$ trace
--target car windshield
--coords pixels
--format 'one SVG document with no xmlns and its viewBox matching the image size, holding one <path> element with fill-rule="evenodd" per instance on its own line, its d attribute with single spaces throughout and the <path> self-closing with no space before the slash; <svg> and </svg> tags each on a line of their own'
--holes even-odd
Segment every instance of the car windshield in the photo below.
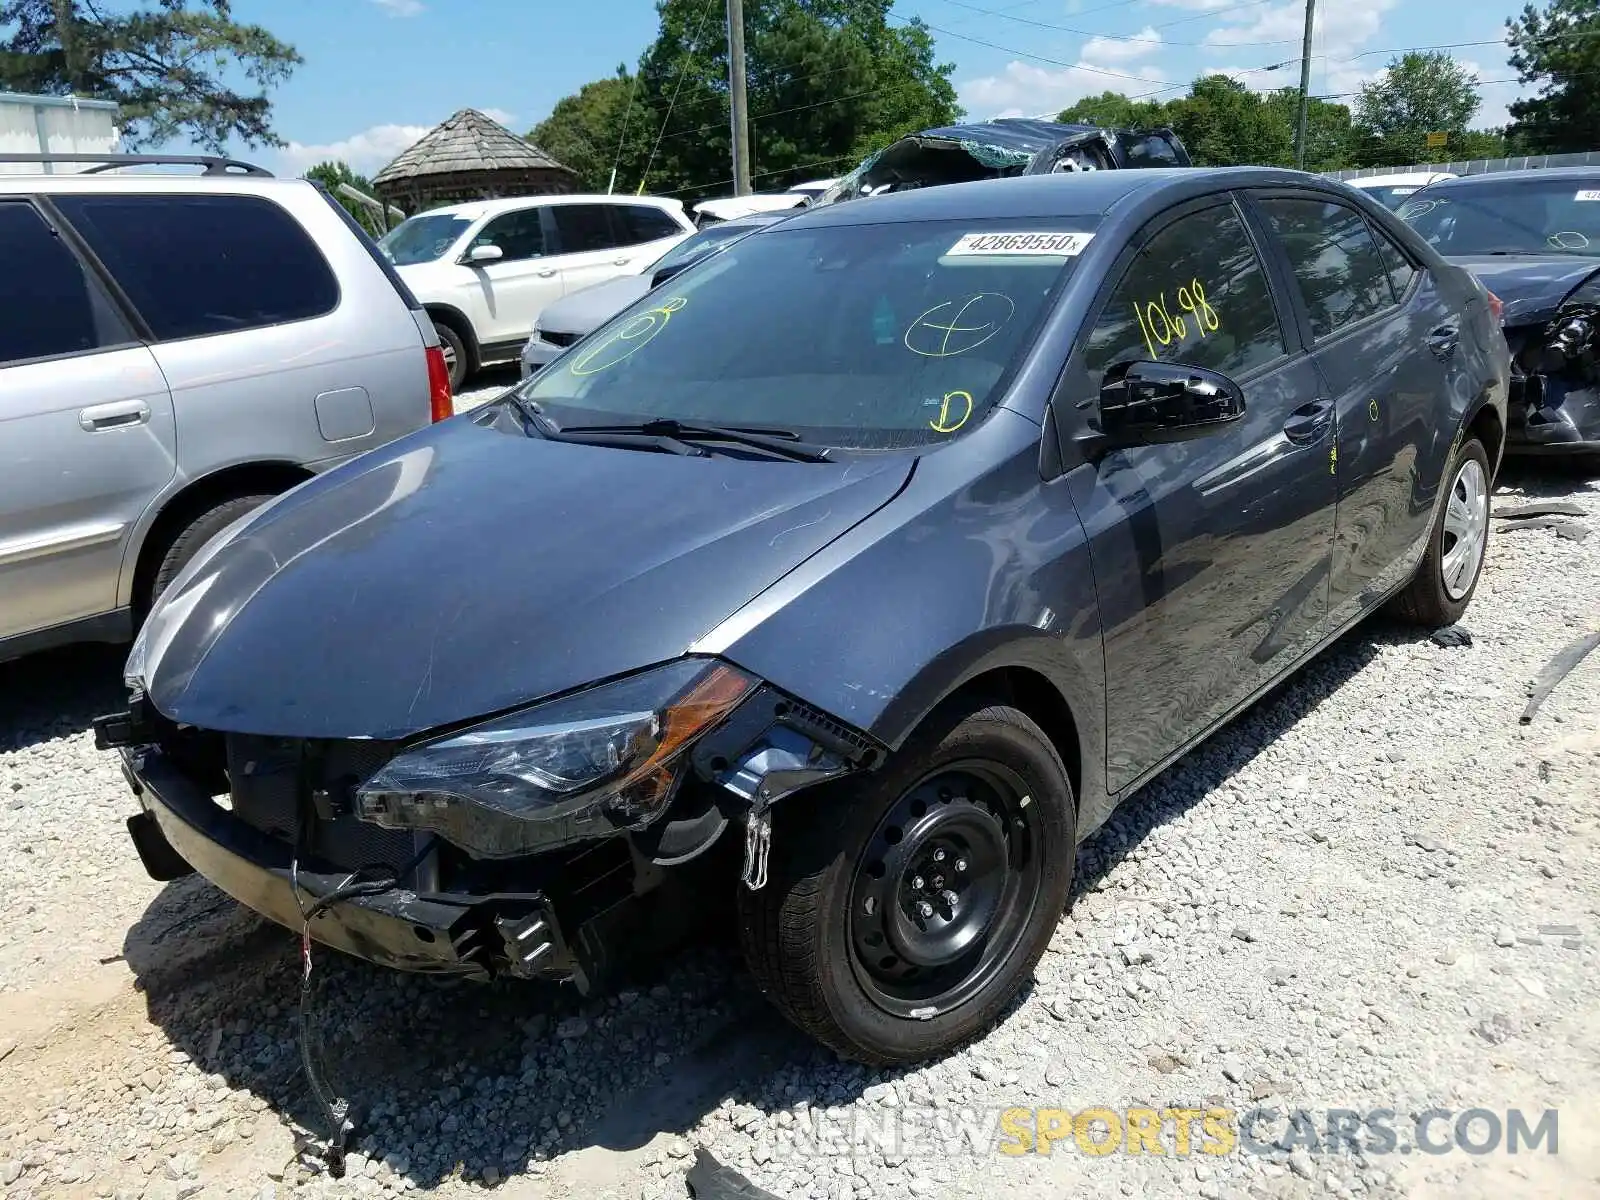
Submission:
<svg viewBox="0 0 1600 1200">
<path fill-rule="evenodd" d="M 693 235 L 669 249 L 652 265 L 651 269 L 680 268 L 685 264 L 711 253 L 752 232 L 760 226 L 719 223 Z"/>
<path fill-rule="evenodd" d="M 1396 210 L 1410 197 L 1420 191 L 1422 184 L 1405 184 L 1401 185 L 1372 186 L 1361 188 L 1364 192 L 1392 211 Z"/>
<path fill-rule="evenodd" d="M 1494 253 L 1600 255 L 1600 179 L 1539 179 L 1534 171 L 1506 172 L 1507 178 L 1425 189 L 1407 200 L 1397 213 L 1442 254 L 1457 256 Z"/>
<path fill-rule="evenodd" d="M 880 449 L 939 442 L 977 424 L 994 403 L 1011 368 L 1030 343 L 1057 287 L 1068 277 L 1098 217 L 1019 221 L 949 221 L 777 229 L 743 240 L 696 264 L 624 311 L 520 390 L 560 425 L 660 420 L 792 430 L 811 443 Z"/>
<path fill-rule="evenodd" d="M 384 236 L 379 243 L 380 247 L 396 265 L 408 265 L 433 261 L 441 257 L 471 224 L 472 219 L 452 214 L 429 214 L 425 213 L 407 219 Z"/>
</svg>

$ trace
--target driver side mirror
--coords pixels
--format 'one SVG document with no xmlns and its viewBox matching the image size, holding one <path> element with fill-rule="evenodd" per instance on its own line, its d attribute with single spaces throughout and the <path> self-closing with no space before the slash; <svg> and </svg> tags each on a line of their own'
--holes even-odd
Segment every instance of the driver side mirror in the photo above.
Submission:
<svg viewBox="0 0 1600 1200">
<path fill-rule="evenodd" d="M 1240 419 L 1246 411 L 1243 390 L 1225 375 L 1199 367 L 1143 361 L 1117 364 L 1106 372 L 1099 395 L 1099 430 L 1089 435 L 1095 455 L 1119 448 L 1179 442 L 1205 436 Z"/>
<path fill-rule="evenodd" d="M 503 256 L 503 251 L 499 246 L 491 244 L 480 244 L 472 247 L 463 257 L 461 261 L 463 265 L 474 264 L 481 264 L 500 260 Z"/>
</svg>

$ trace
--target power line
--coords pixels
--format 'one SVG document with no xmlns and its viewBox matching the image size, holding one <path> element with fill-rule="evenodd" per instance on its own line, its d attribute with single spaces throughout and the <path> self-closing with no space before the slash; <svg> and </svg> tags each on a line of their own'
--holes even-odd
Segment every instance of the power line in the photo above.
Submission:
<svg viewBox="0 0 1600 1200">
<path fill-rule="evenodd" d="M 1056 59 L 1023 51 L 948 30 L 928 23 L 918 18 L 905 18 L 889 12 L 890 18 L 910 24 L 914 22 L 919 23 L 929 30 L 988 48 L 1061 67 L 1081 70 L 1087 73 L 1145 83 L 1160 83 L 1164 81 Z"/>
</svg>

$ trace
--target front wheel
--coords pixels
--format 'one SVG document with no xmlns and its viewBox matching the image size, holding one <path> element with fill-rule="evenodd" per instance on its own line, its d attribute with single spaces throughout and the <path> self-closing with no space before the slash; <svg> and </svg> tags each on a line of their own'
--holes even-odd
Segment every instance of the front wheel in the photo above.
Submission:
<svg viewBox="0 0 1600 1200">
<path fill-rule="evenodd" d="M 1490 470 L 1484 446 L 1475 438 L 1469 438 L 1460 446 L 1450 467 L 1447 495 L 1439 513 L 1418 571 L 1396 600 L 1396 607 L 1401 617 L 1424 627 L 1436 628 L 1456 623 L 1468 607 L 1480 578 L 1489 538 L 1490 518 Z"/>
<path fill-rule="evenodd" d="M 1027 715 L 1011 707 L 969 705 L 936 713 L 880 773 L 786 799 L 775 810 L 767 885 L 756 892 L 740 888 L 740 931 L 745 957 L 764 992 L 792 1022 L 845 1057 L 874 1065 L 916 1062 L 951 1051 L 988 1027 L 1022 986 L 1043 953 L 1067 903 L 1075 854 L 1075 810 L 1070 780 L 1052 743 Z"/>
</svg>

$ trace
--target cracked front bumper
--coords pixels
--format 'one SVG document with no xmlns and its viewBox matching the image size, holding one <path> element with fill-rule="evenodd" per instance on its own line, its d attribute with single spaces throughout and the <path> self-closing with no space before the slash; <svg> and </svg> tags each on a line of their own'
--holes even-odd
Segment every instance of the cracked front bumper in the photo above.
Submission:
<svg viewBox="0 0 1600 1200">
<path fill-rule="evenodd" d="M 454 894 L 422 895 L 402 887 L 376 896 L 354 897 L 335 903 L 313 920 L 310 932 L 315 941 L 380 966 L 419 973 L 488 978 L 497 961 L 514 973 L 540 978 L 571 979 L 574 969 L 548 904 L 537 894 L 486 897 Z M 302 909 L 346 882 L 350 870 L 305 860 L 298 869 L 298 897 L 291 879 L 291 847 L 257 830 L 219 805 L 155 746 L 142 746 L 120 749 L 123 771 L 142 808 L 129 822 L 130 834 L 152 877 L 173 878 L 174 854 L 226 893 L 268 919 L 298 932 L 303 926 Z M 547 943 L 549 947 L 530 959 L 529 955 Z"/>
</svg>

